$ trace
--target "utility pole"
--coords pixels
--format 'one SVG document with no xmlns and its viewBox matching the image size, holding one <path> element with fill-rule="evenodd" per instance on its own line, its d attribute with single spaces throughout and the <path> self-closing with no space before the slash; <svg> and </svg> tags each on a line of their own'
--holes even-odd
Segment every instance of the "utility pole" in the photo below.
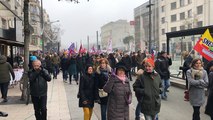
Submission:
<svg viewBox="0 0 213 120">
<path fill-rule="evenodd" d="M 149 8 L 149 45 L 148 43 L 149 47 L 149 53 L 151 53 L 151 44 L 152 46 L 151 41 L 151 26 L 152 28 L 151 23 L 151 6 L 155 4 L 151 4 L 151 0 L 149 0 L 149 5 L 145 6 L 148 8 Z"/>
<path fill-rule="evenodd" d="M 45 52 L 44 47 L 44 25 L 43 12 L 43 0 L 41 0 L 41 12 L 40 10 L 41 14 L 40 12 L 41 16 L 41 27 L 42 31 L 41 35 L 42 43 L 42 48 L 43 54 Z"/>
<path fill-rule="evenodd" d="M 88 50 L 89 52 L 89 36 L 87 36 L 87 38 Z"/>
<path fill-rule="evenodd" d="M 99 48 L 98 45 L 99 47 L 98 42 L 98 31 L 96 31 L 97 39 L 97 50 L 99 50 Z"/>
<path fill-rule="evenodd" d="M 27 88 L 28 78 L 27 74 L 26 73 L 28 72 L 29 68 L 28 69 L 29 59 L 29 50 L 30 34 L 30 30 L 29 26 L 30 28 L 29 24 L 30 26 L 29 21 L 29 0 L 24 0 L 24 10 L 23 8 L 24 16 L 24 67 L 23 82 L 23 87 L 22 91 L 21 100 L 25 100 L 26 92 L 25 92 Z"/>
</svg>

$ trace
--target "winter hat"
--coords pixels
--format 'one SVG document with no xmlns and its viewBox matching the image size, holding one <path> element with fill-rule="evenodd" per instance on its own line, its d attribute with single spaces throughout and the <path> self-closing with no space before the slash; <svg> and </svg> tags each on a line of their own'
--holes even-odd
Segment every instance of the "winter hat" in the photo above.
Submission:
<svg viewBox="0 0 213 120">
<path fill-rule="evenodd" d="M 115 65 L 116 71 L 115 72 L 116 74 L 118 69 L 122 69 L 126 72 L 127 72 L 127 68 L 126 68 L 124 63 L 120 62 Z"/>
<path fill-rule="evenodd" d="M 154 61 L 153 59 L 149 58 L 150 59 L 146 59 L 145 62 L 146 63 L 147 63 L 154 67 L 155 66 Z"/>
<path fill-rule="evenodd" d="M 37 57 L 35 56 L 30 56 L 30 60 L 33 61 L 37 60 Z"/>
</svg>

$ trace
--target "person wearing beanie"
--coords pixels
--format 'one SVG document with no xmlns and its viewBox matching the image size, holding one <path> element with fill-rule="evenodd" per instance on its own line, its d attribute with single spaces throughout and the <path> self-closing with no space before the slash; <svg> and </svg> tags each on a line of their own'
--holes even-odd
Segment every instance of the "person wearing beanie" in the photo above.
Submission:
<svg viewBox="0 0 213 120">
<path fill-rule="evenodd" d="M 161 79 L 158 73 L 154 71 L 154 67 L 155 67 L 154 61 L 150 58 L 151 59 L 146 59 L 144 62 L 145 69 L 143 73 L 138 77 L 133 85 L 133 90 L 134 90 L 138 101 L 141 105 L 141 112 L 144 114 L 145 120 L 154 120 L 158 119 L 157 116 L 157 115 L 160 111 L 161 103 L 160 95 L 162 90 L 161 89 L 162 86 Z M 136 120 L 140 120 L 140 118 L 136 118 Z"/>
</svg>

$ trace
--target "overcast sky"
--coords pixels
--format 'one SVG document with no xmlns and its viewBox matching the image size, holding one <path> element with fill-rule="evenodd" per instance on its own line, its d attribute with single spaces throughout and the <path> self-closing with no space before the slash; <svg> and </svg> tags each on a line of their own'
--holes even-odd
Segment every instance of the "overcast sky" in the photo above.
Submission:
<svg viewBox="0 0 213 120">
<path fill-rule="evenodd" d="M 56 24 L 60 24 L 62 30 L 64 31 L 62 36 L 61 37 L 62 48 L 67 48 L 70 46 L 71 42 L 77 42 L 79 48 L 81 39 L 83 43 L 87 43 L 87 35 L 89 35 L 91 41 L 95 43 L 96 39 L 96 31 L 100 31 L 101 26 L 113 21 L 118 21 L 116 20 L 122 19 L 130 21 L 130 20 L 134 20 L 134 8 L 135 8 L 148 1 L 149 0 L 89 0 L 89 2 L 86 1 L 88 0 L 79 0 L 80 4 L 76 4 L 73 2 L 68 2 L 64 0 L 59 1 L 57 0 L 43 0 L 43 5 L 50 17 L 50 21 L 60 20 L 60 22 L 58 23 L 53 23 Z"/>
</svg>

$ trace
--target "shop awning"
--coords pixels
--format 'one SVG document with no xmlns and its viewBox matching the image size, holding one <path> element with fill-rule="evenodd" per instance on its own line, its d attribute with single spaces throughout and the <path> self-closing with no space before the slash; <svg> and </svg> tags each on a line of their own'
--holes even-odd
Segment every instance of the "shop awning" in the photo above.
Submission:
<svg viewBox="0 0 213 120">
<path fill-rule="evenodd" d="M 10 45 L 20 47 L 24 47 L 24 42 L 13 41 L 9 40 L 1 39 L 0 37 L 0 44 Z"/>
</svg>

